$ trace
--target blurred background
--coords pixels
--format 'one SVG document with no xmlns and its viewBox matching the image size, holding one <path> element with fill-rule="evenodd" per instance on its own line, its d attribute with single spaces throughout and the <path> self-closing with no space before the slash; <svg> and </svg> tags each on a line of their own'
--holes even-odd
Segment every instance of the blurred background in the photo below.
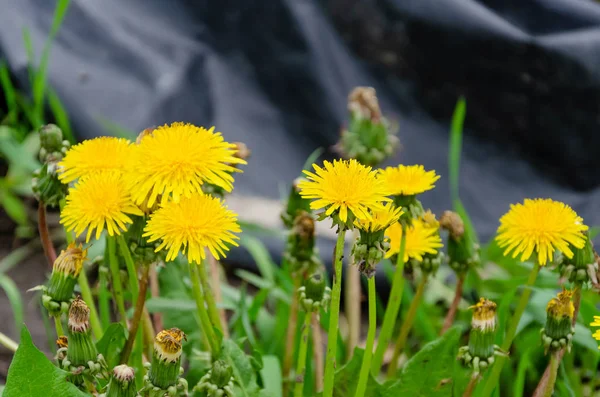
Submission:
<svg viewBox="0 0 600 397">
<path fill-rule="evenodd" d="M 283 238 L 265 230 L 280 227 L 281 198 L 286 195 L 292 180 L 299 176 L 306 160 L 317 148 L 323 148 L 321 159 L 336 158 L 332 148 L 348 118 L 347 96 L 356 85 L 375 87 L 383 114 L 397 126 L 402 148 L 386 164 L 422 164 L 442 175 L 436 189 L 423 195 L 423 204 L 437 213 L 452 207 L 448 177 L 448 147 L 450 122 L 457 100 L 463 96 L 467 105 L 460 176 L 460 196 L 482 241 L 490 240 L 498 225 L 498 219 L 512 204 L 528 197 L 550 197 L 570 204 L 590 226 L 600 224 L 597 153 L 600 147 L 600 4 L 590 0 L 235 0 L 210 1 L 172 0 L 71 0 L 0 0 L 0 204 L 0 283 L 10 299 L 0 298 L 0 318 L 11 316 L 12 293 L 44 281 L 46 267 L 33 242 L 24 242 L 35 234 L 35 202 L 30 193 L 30 172 L 37 168 L 32 131 L 45 122 L 56 122 L 73 141 L 106 134 L 133 137 L 145 128 L 178 121 L 216 127 L 228 141 L 244 141 L 253 153 L 228 202 L 266 243 L 276 260 L 284 243 Z M 249 256 L 241 249 L 232 252 L 231 261 L 250 267 Z M 324 260 L 330 260 L 332 245 L 324 230 L 321 243 Z M 0 373 L 5 373 L 9 362 L 1 360 Z M 32 321 L 40 315 L 27 309 Z"/>
</svg>

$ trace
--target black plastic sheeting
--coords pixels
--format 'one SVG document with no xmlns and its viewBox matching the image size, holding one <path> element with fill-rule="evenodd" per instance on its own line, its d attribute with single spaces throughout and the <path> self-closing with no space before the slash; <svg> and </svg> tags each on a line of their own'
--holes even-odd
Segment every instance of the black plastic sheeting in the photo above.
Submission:
<svg viewBox="0 0 600 397">
<path fill-rule="evenodd" d="M 461 173 L 460 195 L 484 241 L 492 236 L 508 205 L 528 197 L 550 197 L 570 203 L 589 225 L 600 224 L 597 153 L 600 143 L 600 4 L 585 0 L 378 0 L 224 0 L 220 1 L 146 0 L 73 0 L 51 54 L 49 81 L 65 104 L 77 133 L 84 138 L 105 134 L 104 119 L 134 131 L 177 120 L 218 127 L 229 141 L 245 141 L 254 153 L 243 175 L 237 176 L 236 194 L 279 198 L 280 187 L 297 177 L 306 158 L 316 147 L 332 147 L 347 116 L 346 97 L 355 85 L 375 86 L 384 114 L 399 123 L 403 151 L 387 163 L 421 163 L 443 175 L 435 190 L 422 196 L 425 205 L 437 212 L 450 208 L 447 159 L 449 118 L 459 95 L 467 97 L 467 125 Z M 0 5 L 0 56 L 6 59 L 19 85 L 27 87 L 26 55 L 21 30 L 28 27 L 38 54 L 50 28 L 55 2 L 46 0 L 1 0 Z M 274 253 L 281 249 L 280 242 L 269 242 Z"/>
</svg>

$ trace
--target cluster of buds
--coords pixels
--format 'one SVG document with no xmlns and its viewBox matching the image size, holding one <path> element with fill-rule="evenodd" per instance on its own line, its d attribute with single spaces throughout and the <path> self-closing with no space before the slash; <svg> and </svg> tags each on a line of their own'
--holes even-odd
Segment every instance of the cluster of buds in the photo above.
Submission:
<svg viewBox="0 0 600 397">
<path fill-rule="evenodd" d="M 406 227 L 410 226 L 412 224 L 412 220 L 424 217 L 425 211 L 423 207 L 421 202 L 416 198 L 416 195 L 398 195 L 394 197 L 394 204 L 395 206 L 403 209 L 403 213 L 400 218 L 399 222 Z"/>
<path fill-rule="evenodd" d="M 541 329 L 541 338 L 546 353 L 549 351 L 556 351 L 566 347 L 570 353 L 575 328 L 572 323 L 574 314 L 574 305 L 572 301 L 572 291 L 564 290 L 550 300 L 546 309 L 547 315 L 545 327 Z"/>
<path fill-rule="evenodd" d="M 63 139 L 63 134 L 59 127 L 53 124 L 49 124 L 41 127 L 39 131 L 40 137 L 40 145 L 39 158 L 42 163 L 42 167 L 34 172 L 34 176 L 32 180 L 32 189 L 35 196 L 38 200 L 46 204 L 54 207 L 59 205 L 60 201 L 66 196 L 68 186 L 61 183 L 58 178 L 58 164 L 63 158 L 70 145 L 68 141 Z"/>
<path fill-rule="evenodd" d="M 390 247 L 390 244 L 388 240 L 384 238 L 384 234 L 385 230 L 380 230 L 373 233 L 363 232 L 361 229 L 359 238 L 352 248 L 352 255 L 359 271 L 368 278 L 374 276 L 376 268 L 376 266 L 385 256 Z"/>
<path fill-rule="evenodd" d="M 103 397 L 134 397 L 138 396 L 135 381 L 135 372 L 133 368 L 126 365 L 118 365 L 113 370 L 112 376 L 107 388 L 107 390 Z"/>
<path fill-rule="evenodd" d="M 473 369 L 476 375 L 493 364 L 496 356 L 506 356 L 507 354 L 494 344 L 497 324 L 496 317 L 496 304 L 492 301 L 482 298 L 478 303 L 470 308 L 474 310 L 471 323 L 472 327 L 469 338 L 469 344 L 459 349 L 458 359 L 466 366 Z"/>
<path fill-rule="evenodd" d="M 234 380 L 232 367 L 223 360 L 216 360 L 213 364 L 211 369 L 202 377 L 197 385 L 193 389 L 193 391 L 201 392 L 207 397 L 234 397 Z"/>
<path fill-rule="evenodd" d="M 177 328 L 172 328 L 158 333 L 155 338 L 152 362 L 146 365 L 148 369 L 148 373 L 144 378 L 144 386 L 142 390 L 142 395 L 153 397 L 176 396 L 179 391 L 187 395 L 188 384 L 186 380 L 180 376 L 183 374 L 183 368 L 181 367 L 182 341 L 188 341 L 184 332 Z"/>
<path fill-rule="evenodd" d="M 322 308 L 327 309 L 331 294 L 331 289 L 326 286 L 324 276 L 320 273 L 316 273 L 305 280 L 302 286 L 298 289 L 300 306 L 308 313 L 313 312 L 318 312 Z"/>
<path fill-rule="evenodd" d="M 347 158 L 356 158 L 361 164 L 374 166 L 379 164 L 392 155 L 398 144 L 398 139 L 386 118 L 382 116 L 375 89 L 371 87 L 355 87 L 348 96 L 348 110 L 350 114 L 350 122 L 348 128 L 341 131 L 340 141 L 336 144 L 335 149 L 338 153 Z"/>
<path fill-rule="evenodd" d="M 44 306 L 52 316 L 59 316 L 63 313 L 67 313 L 70 304 L 72 300 L 73 292 L 79 275 L 83 267 L 83 263 L 87 258 L 87 249 L 83 249 L 81 243 L 78 247 L 75 243 L 70 243 L 66 250 L 62 250 L 60 254 L 54 262 L 51 276 L 47 286 L 43 287 L 43 292 L 42 301 Z"/>
<path fill-rule="evenodd" d="M 231 144 L 235 145 L 235 152 L 234 157 L 243 160 L 243 165 L 247 161 L 251 154 L 251 151 L 244 142 L 234 142 Z M 202 189 L 204 193 L 220 198 L 224 198 L 226 191 L 220 186 L 214 184 L 206 183 L 202 185 Z M 239 164 L 228 164 L 235 167 Z"/>
<path fill-rule="evenodd" d="M 573 257 L 570 259 L 563 255 L 559 256 L 557 261 L 559 270 L 562 277 L 569 280 L 572 283 L 580 285 L 586 284 L 590 281 L 592 285 L 598 285 L 598 258 L 595 252 L 592 241 L 589 237 L 589 232 L 585 232 L 585 244 L 581 249 L 570 245 L 570 248 L 573 252 Z"/>
<path fill-rule="evenodd" d="M 447 245 L 448 254 L 450 267 L 458 274 L 463 275 L 471 268 L 480 263 L 479 247 L 466 232 L 463 221 L 457 213 L 450 211 L 445 211 L 440 218 L 439 223 L 441 228 L 447 230 L 449 234 Z"/>
<path fill-rule="evenodd" d="M 89 378 L 97 376 L 104 378 L 108 377 L 108 370 L 107 365 L 103 356 L 99 354 L 91 337 L 91 329 L 89 321 L 90 310 L 86 304 L 81 298 L 77 297 L 70 305 L 68 319 L 68 340 L 59 339 L 61 346 L 57 352 L 57 358 L 63 358 L 59 363 L 60 367 L 74 375 L 71 379 L 74 384 L 81 384 L 85 378 Z"/>
</svg>

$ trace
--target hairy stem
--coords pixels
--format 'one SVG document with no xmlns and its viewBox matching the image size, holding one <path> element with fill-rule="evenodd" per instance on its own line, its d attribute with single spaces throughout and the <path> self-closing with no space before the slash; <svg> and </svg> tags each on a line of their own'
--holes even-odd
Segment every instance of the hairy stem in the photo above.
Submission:
<svg viewBox="0 0 600 397">
<path fill-rule="evenodd" d="M 342 264 L 344 253 L 344 248 L 345 230 L 338 230 L 338 235 L 335 250 L 334 273 L 332 293 L 330 309 L 330 318 L 328 332 L 328 338 L 324 379 L 324 388 L 323 397 L 332 397 L 333 393 L 334 378 L 337 350 L 337 341 L 339 322 L 339 316 L 341 292 L 342 280 Z"/>
<path fill-rule="evenodd" d="M 387 304 L 383 322 L 380 332 L 376 351 L 374 355 L 371 367 L 371 372 L 374 377 L 379 376 L 383 362 L 384 355 L 386 351 L 394 329 L 401 303 L 405 280 L 403 275 L 404 269 L 404 254 L 406 243 L 406 226 L 402 224 L 402 234 L 399 253 L 398 252 L 397 262 L 389 298 Z"/>
<path fill-rule="evenodd" d="M 198 267 L 200 279 L 201 284 L 208 310 L 209 317 L 213 326 L 224 336 L 224 327 L 221 323 L 221 319 L 217 307 L 213 291 L 209 282 L 208 277 L 206 270 L 206 261 L 202 261 L 202 262 Z"/>
<path fill-rule="evenodd" d="M 312 326 L 313 350 L 315 374 L 315 392 L 320 392 L 323 388 L 324 361 L 323 346 L 322 333 L 319 319 L 319 315 L 317 312 L 312 318 Z"/>
<path fill-rule="evenodd" d="M 128 338 L 122 352 L 120 364 L 125 364 L 129 361 L 129 357 L 133 349 L 134 341 L 138 340 L 138 343 L 142 343 L 142 334 L 138 332 L 139 327 L 145 304 L 149 273 L 150 266 L 146 265 L 142 267 L 142 273 L 139 282 L 139 289 L 132 319 L 130 324 Z M 143 350 L 140 344 L 139 353 L 141 355 Z"/>
<path fill-rule="evenodd" d="M 218 308 L 222 303 L 221 277 L 220 276 L 220 265 L 216 258 L 212 254 L 208 253 L 208 259 L 210 270 L 211 283 L 213 287 L 214 298 L 218 309 L 218 315 L 224 337 L 225 338 L 229 338 L 229 333 L 227 319 L 225 311 L 223 308 Z"/>
<path fill-rule="evenodd" d="M 535 283 L 540 267 L 538 261 L 536 260 L 533 267 L 521 296 L 514 314 L 511 320 L 510 324 L 503 341 L 502 350 L 508 352 L 514 339 L 519 322 L 526 307 L 532 292 L 531 288 Z M 485 384 L 483 395 L 487 396 L 491 396 L 498 383 L 502 369 L 507 357 L 499 356 L 496 362 L 492 368 L 492 371 Z"/>
<path fill-rule="evenodd" d="M 455 295 L 452 302 L 447 314 L 444 320 L 440 335 L 442 335 L 453 325 L 454 321 L 462 295 L 465 278 L 465 273 L 458 276 L 455 292 Z"/>
<path fill-rule="evenodd" d="M 377 326 L 376 315 L 376 293 L 375 276 L 368 278 L 368 294 L 369 316 L 369 326 L 365 349 L 357 387 L 355 397 L 361 397 L 365 395 L 369 375 L 371 367 L 371 361 L 373 354 L 373 349 L 376 330 Z"/>
<path fill-rule="evenodd" d="M 46 213 L 46 204 L 41 200 L 38 204 L 38 229 L 42 246 L 50 268 L 52 268 L 55 261 L 57 257 L 55 249 L 50 236 L 47 222 Z"/>
<path fill-rule="evenodd" d="M 348 338 L 346 344 L 348 360 L 350 359 L 359 340 L 360 335 L 361 315 L 361 299 L 360 301 L 361 291 L 360 272 L 356 271 L 347 271 L 345 276 L 346 280 L 346 286 L 344 290 L 345 296 L 345 313 L 348 323 Z M 357 240 L 359 236 L 358 230 L 354 230 L 352 233 L 352 240 L 353 242 Z M 350 270 L 352 266 L 349 262 L 348 270 Z M 354 262 L 354 258 L 352 258 L 352 262 Z"/>
<path fill-rule="evenodd" d="M 310 336 L 312 312 L 305 313 L 305 319 L 304 324 L 302 330 L 298 354 L 298 360 L 296 370 L 296 377 L 294 391 L 294 397 L 302 397 L 303 395 L 304 384 L 306 364 L 307 358 L 307 352 L 308 340 Z"/>
<path fill-rule="evenodd" d="M 409 332 L 412 329 L 418 308 L 422 299 L 426 284 L 428 280 L 428 274 L 423 274 L 419 283 L 415 294 L 411 302 L 406 318 L 403 323 L 396 343 L 391 361 L 388 367 L 387 376 L 392 377 L 396 371 L 398 360 L 405 346 Z"/>
<path fill-rule="evenodd" d="M 109 236 L 107 239 L 108 256 L 110 269 L 112 278 L 112 284 L 114 296 L 120 316 L 120 321 L 127 330 L 127 320 L 120 274 L 120 270 L 118 260 L 116 254 L 116 245 L 115 238 Z"/>
<path fill-rule="evenodd" d="M 196 303 L 198 319 L 200 326 L 209 345 L 212 354 L 217 355 L 220 349 L 213 329 L 210 320 L 205 304 L 205 300 L 200 283 L 200 278 L 198 269 L 199 265 L 189 262 L 188 264 L 193 293 Z"/>
<path fill-rule="evenodd" d="M 301 279 L 300 274 L 295 274 L 293 277 L 293 291 L 289 317 L 288 326 L 286 333 L 286 340 L 283 364 L 283 378 L 288 379 L 291 371 L 293 356 L 295 349 L 295 344 L 297 327 L 298 307 L 299 304 L 298 299 L 298 290 L 301 284 Z M 287 395 L 287 381 L 284 385 L 285 392 L 284 395 Z"/>
</svg>

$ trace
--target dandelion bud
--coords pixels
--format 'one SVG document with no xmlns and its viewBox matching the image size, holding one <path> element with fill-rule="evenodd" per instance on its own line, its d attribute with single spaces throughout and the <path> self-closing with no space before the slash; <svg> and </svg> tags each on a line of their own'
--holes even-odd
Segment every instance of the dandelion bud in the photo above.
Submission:
<svg viewBox="0 0 600 397">
<path fill-rule="evenodd" d="M 42 299 L 44 305 L 50 314 L 54 316 L 60 315 L 61 312 L 67 312 L 78 277 L 83 267 L 83 263 L 87 258 L 87 249 L 82 249 L 81 243 L 78 247 L 75 243 L 70 243 L 66 250 L 62 250 L 53 265 L 53 270 L 48 284 L 44 290 L 45 292 Z"/>
<path fill-rule="evenodd" d="M 298 183 L 304 178 L 297 178 L 293 183 L 291 187 L 287 202 L 286 208 L 282 214 L 281 213 L 281 218 L 285 226 L 289 229 L 294 228 L 294 222 L 296 218 L 300 213 L 304 212 L 308 214 L 312 214 L 312 210 L 310 208 L 310 200 L 305 199 L 301 197 L 298 188 Z"/>
<path fill-rule="evenodd" d="M 496 318 L 496 303 L 482 297 L 478 303 L 470 308 L 474 310 L 471 324 L 472 328 L 470 334 L 468 346 L 460 347 L 459 352 L 458 359 L 462 361 L 465 366 L 472 367 L 476 373 L 477 373 L 493 364 L 495 355 L 506 355 L 494 344 L 497 323 Z"/>
<path fill-rule="evenodd" d="M 350 113 L 350 121 L 348 129 L 342 130 L 340 140 L 334 148 L 338 153 L 347 158 L 356 158 L 360 163 L 371 166 L 379 164 L 392 154 L 398 145 L 398 140 L 387 120 L 382 117 L 375 90 L 371 87 L 357 87 L 350 93 L 348 101 L 348 109 Z"/>
<path fill-rule="evenodd" d="M 179 328 L 170 328 L 172 329 L 160 331 L 156 336 L 154 344 L 154 350 L 151 367 L 147 377 L 147 385 L 151 388 L 156 388 L 166 390 L 173 386 L 177 386 L 180 379 L 180 367 L 182 348 L 182 341 L 187 339 L 186 335 Z"/>
<path fill-rule="evenodd" d="M 46 205 L 53 207 L 57 207 L 62 199 L 66 197 L 68 186 L 61 183 L 58 178 L 57 169 L 58 160 L 53 160 L 45 162 L 40 169 L 34 171 L 31 185 L 33 193 L 36 199 Z"/>
<path fill-rule="evenodd" d="M 457 213 L 450 211 L 445 211 L 440 218 L 440 227 L 449 231 L 449 237 L 447 247 L 450 267 L 458 274 L 464 274 L 472 267 L 479 263 L 480 260 L 478 246 L 472 240 L 469 234 L 465 232 L 464 224 L 461 218 Z"/>
<path fill-rule="evenodd" d="M 48 124 L 43 126 L 39 129 L 40 143 L 40 160 L 45 163 L 50 159 L 57 161 L 61 160 L 69 147 L 69 142 L 63 139 L 63 134 L 60 128 L 53 124 Z"/>
<path fill-rule="evenodd" d="M 575 330 L 572 324 L 574 312 L 574 306 L 571 300 L 572 296 L 572 291 L 564 290 L 556 295 L 556 297 L 551 299 L 548 304 L 546 309 L 547 315 L 545 327 L 541 331 L 541 337 L 546 352 L 551 351 L 555 351 L 565 347 L 570 351 L 571 347 L 571 343 Z"/>
<path fill-rule="evenodd" d="M 578 248 L 572 245 L 569 246 L 573 253 L 573 257 L 570 259 L 564 255 L 560 255 L 558 260 L 561 276 L 567 278 L 571 283 L 582 284 L 590 281 L 594 284 L 597 284 L 598 280 L 597 278 L 598 266 L 596 255 L 591 239 L 589 237 L 589 232 L 583 232 L 585 243 L 582 248 Z"/>
<path fill-rule="evenodd" d="M 325 279 L 321 273 L 316 273 L 305 280 L 303 286 L 298 289 L 300 297 L 299 302 L 306 312 L 317 311 L 322 307 L 326 309 L 330 298 L 331 289 L 326 286 Z"/>
<path fill-rule="evenodd" d="M 203 392 L 208 397 L 234 397 L 233 384 L 234 380 L 232 367 L 223 360 L 218 360 L 214 362 L 212 367 L 207 374 L 202 377 L 198 384 L 194 387 L 194 391 Z"/>
<path fill-rule="evenodd" d="M 285 259 L 289 265 L 292 273 L 302 273 L 311 272 L 318 268 L 320 263 L 315 245 L 315 220 L 311 213 L 302 210 L 298 212 L 296 217 L 293 222 L 293 227 L 290 232 L 286 246 L 286 250 L 284 254 Z"/>
<path fill-rule="evenodd" d="M 69 310 L 68 323 L 69 339 L 67 357 L 72 366 L 87 366 L 89 362 L 97 362 L 98 354 L 96 347 L 91 338 L 91 329 L 89 319 L 90 310 L 84 301 L 78 297 L 72 302 Z"/>
<path fill-rule="evenodd" d="M 113 370 L 112 376 L 106 392 L 105 397 L 137 397 L 137 393 L 135 381 L 135 373 L 133 368 L 126 365 L 118 365 Z"/>
</svg>

